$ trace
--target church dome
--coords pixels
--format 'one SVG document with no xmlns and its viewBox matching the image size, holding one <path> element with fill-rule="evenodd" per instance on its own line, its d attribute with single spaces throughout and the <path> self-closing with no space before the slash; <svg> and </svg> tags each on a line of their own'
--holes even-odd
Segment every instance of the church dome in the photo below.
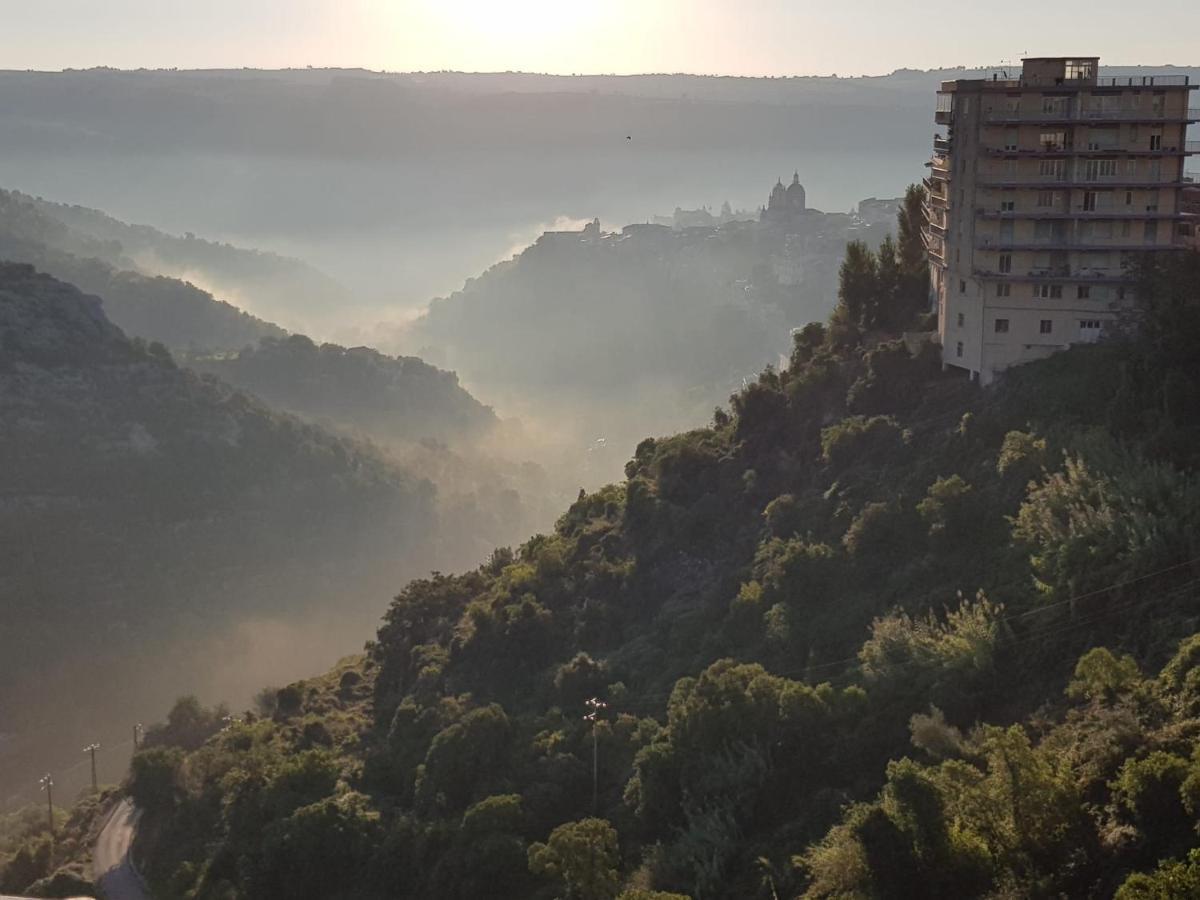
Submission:
<svg viewBox="0 0 1200 900">
<path fill-rule="evenodd" d="M 802 210 L 806 208 L 806 193 L 804 187 L 800 184 L 797 171 L 794 175 L 792 183 L 787 187 L 786 192 L 789 207 Z"/>
</svg>

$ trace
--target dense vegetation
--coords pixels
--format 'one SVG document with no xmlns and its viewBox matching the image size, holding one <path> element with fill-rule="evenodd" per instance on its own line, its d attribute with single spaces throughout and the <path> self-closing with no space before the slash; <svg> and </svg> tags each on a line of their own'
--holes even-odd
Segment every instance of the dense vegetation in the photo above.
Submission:
<svg viewBox="0 0 1200 900">
<path fill-rule="evenodd" d="M 108 218 L 82 208 L 57 206 L 14 192 L 0 190 L 0 261 L 26 263 L 102 298 L 106 315 L 131 336 L 160 342 L 173 349 L 238 349 L 263 337 L 284 337 L 283 329 L 250 315 L 183 280 L 140 269 L 121 242 L 112 236 L 113 228 L 98 230 L 101 237 L 79 227 L 79 223 Z M 54 214 L 64 215 L 71 225 Z"/>
<path fill-rule="evenodd" d="M 498 423 L 494 413 L 460 387 L 456 374 L 435 368 L 414 357 L 390 357 L 365 347 L 347 348 L 328 343 L 317 345 L 303 334 L 284 339 L 269 338 L 233 354 L 185 357 L 186 365 L 198 371 L 210 373 L 235 386 L 250 391 L 273 406 L 366 434 L 384 442 L 413 442 L 428 438 L 445 442 L 470 441 L 482 437 Z"/>
<path fill-rule="evenodd" d="M 990 391 L 939 370 L 935 349 L 891 337 L 914 324 L 925 290 L 912 228 L 878 254 L 852 245 L 842 269 L 839 303 L 829 323 L 798 330 L 789 366 L 764 371 L 703 429 L 640 444 L 622 483 L 580 496 L 551 531 L 464 574 L 414 581 L 397 597 L 364 657 L 265 697 L 258 711 L 208 737 L 175 740 L 166 729 L 135 766 L 131 789 L 148 812 L 142 842 L 161 897 L 662 897 L 764 897 L 1177 896 L 1200 878 L 1197 845 L 1197 630 L 1200 485 L 1194 473 L 1200 427 L 1200 259 L 1191 254 L 1141 272 L 1138 328 L 1010 372 Z M 589 698 L 605 702 L 591 725 Z"/>
<path fill-rule="evenodd" d="M 34 897 L 59 898 L 87 896 L 94 892 L 92 877 L 92 849 L 109 809 L 120 795 L 115 787 L 107 787 L 98 792 L 88 791 L 67 811 L 56 805 L 50 811 L 44 804 L 31 804 L 7 815 L 0 815 L 0 891 Z M 54 826 L 52 834 L 48 822 L 52 813 Z"/>
<path fill-rule="evenodd" d="M 373 450 L 271 409 L 246 394 L 177 366 L 163 346 L 129 339 L 104 317 L 99 301 L 23 265 L 0 264 L 0 522 L 0 717 L 8 734 L 30 732 L 32 744 L 13 738 L 0 747 L 0 788 L 8 795 L 10 778 L 29 775 L 10 755 L 23 746 L 29 762 L 40 759 L 54 735 L 32 731 L 34 725 L 81 729 L 77 709 L 124 735 L 128 724 L 105 719 L 114 705 L 166 704 L 173 694 L 153 698 L 175 679 L 174 694 L 187 682 L 172 674 L 171 638 L 197 646 L 214 628 L 239 616 L 306 609 L 337 589 L 346 615 L 369 595 L 434 564 L 468 535 L 441 544 L 434 489 Z M 56 744 L 75 747 L 81 736 L 72 734 Z M 160 676 L 147 680 L 144 667 L 153 664 Z M 104 679 L 81 677 L 102 670 Z"/>
</svg>

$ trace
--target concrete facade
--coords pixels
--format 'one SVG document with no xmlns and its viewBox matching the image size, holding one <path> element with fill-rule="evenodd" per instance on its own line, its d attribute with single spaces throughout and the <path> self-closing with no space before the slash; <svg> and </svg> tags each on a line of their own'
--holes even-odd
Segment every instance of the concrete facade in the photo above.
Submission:
<svg viewBox="0 0 1200 900">
<path fill-rule="evenodd" d="M 1185 158 L 1200 151 L 1200 141 L 1187 141 L 1187 126 L 1200 118 L 1200 110 L 1188 106 L 1194 88 L 1185 76 L 1103 77 L 1096 57 L 1025 59 L 1018 78 L 999 72 L 991 78 L 943 82 L 934 119 L 948 131 L 935 137 L 927 189 L 925 240 L 939 317 L 939 335 L 944 365 L 960 367 L 985 384 L 1009 366 L 1043 357 L 1074 343 L 1097 339 L 1131 295 L 1126 266 L 1144 252 L 1186 249 L 1194 239 L 1196 215 L 1183 207 Z"/>
</svg>

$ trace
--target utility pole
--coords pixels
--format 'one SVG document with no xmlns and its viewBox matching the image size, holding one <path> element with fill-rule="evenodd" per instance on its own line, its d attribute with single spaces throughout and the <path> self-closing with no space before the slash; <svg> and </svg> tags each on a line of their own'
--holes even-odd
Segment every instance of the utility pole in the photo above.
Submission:
<svg viewBox="0 0 1200 900">
<path fill-rule="evenodd" d="M 585 704 L 590 711 L 582 718 L 591 723 L 592 729 L 593 757 L 593 815 L 598 814 L 598 753 L 597 724 L 601 710 L 605 708 L 607 704 L 594 696 L 587 700 Z"/>
<path fill-rule="evenodd" d="M 51 775 L 48 773 L 40 779 L 41 790 L 47 792 L 48 814 L 48 825 L 50 834 L 53 839 L 54 835 L 54 825 L 52 795 L 53 781 Z"/>
<path fill-rule="evenodd" d="M 90 753 L 91 757 L 91 767 L 92 787 L 93 793 L 98 792 L 98 784 L 96 764 L 96 751 L 101 748 L 99 743 L 93 743 L 83 749 L 83 753 Z"/>
</svg>

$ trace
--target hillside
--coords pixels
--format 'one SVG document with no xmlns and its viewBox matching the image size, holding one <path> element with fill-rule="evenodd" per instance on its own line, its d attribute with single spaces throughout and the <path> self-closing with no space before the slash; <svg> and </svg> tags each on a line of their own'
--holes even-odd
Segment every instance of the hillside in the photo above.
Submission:
<svg viewBox="0 0 1200 900">
<path fill-rule="evenodd" d="M 338 616 L 348 628 L 376 617 L 379 592 L 428 567 L 462 564 L 460 545 L 473 554 L 482 530 L 454 532 L 442 527 L 433 485 L 404 471 L 375 451 L 284 414 L 214 379 L 179 368 L 162 346 L 129 339 L 103 316 L 101 301 L 21 264 L 0 264 L 0 592 L 0 718 L 6 723 L 0 794 L 13 789 L 9 779 L 28 776 L 17 761 L 74 745 L 87 734 L 126 734 L 132 711 L 161 708 L 220 652 L 224 663 L 214 674 L 224 690 L 235 688 L 246 661 L 237 641 L 215 642 L 241 622 L 290 618 L 325 605 L 336 591 Z M 285 672 L 304 660 L 255 658 L 257 679 L 264 664 Z M 312 650 L 334 659 L 338 636 L 326 623 L 327 647 Z"/>
<path fill-rule="evenodd" d="M 20 195 L 20 199 L 34 206 L 38 212 L 64 225 L 72 237 L 86 247 L 97 245 L 119 249 L 120 258 L 132 264 L 123 266 L 150 275 L 165 276 L 199 284 L 218 296 L 238 298 L 239 304 L 273 320 L 301 322 L 314 310 L 336 309 L 347 301 L 347 289 L 328 275 L 299 260 L 273 253 L 234 246 L 227 242 L 205 240 L 189 232 L 179 237 L 146 225 L 125 223 L 99 210 Z M 114 265 L 122 265 L 117 259 L 102 258 Z"/>
<path fill-rule="evenodd" d="M 105 315 L 129 334 L 179 349 L 238 349 L 261 338 L 286 336 L 284 330 L 245 312 L 186 281 L 142 271 L 126 253 L 126 248 L 110 234 L 123 232 L 106 228 L 93 233 L 70 225 L 52 212 L 73 209 L 53 206 L 15 192 L 0 190 L 0 261 L 25 263 L 104 298 Z M 70 218 L 87 218 L 80 213 Z"/>
<path fill-rule="evenodd" d="M 236 353 L 214 356 L 187 356 L 186 365 L 198 371 L 212 374 L 226 382 L 255 394 L 273 406 L 364 434 L 382 442 L 414 442 L 429 438 L 445 442 L 469 442 L 482 438 L 499 423 L 495 415 L 460 386 L 456 374 L 435 368 L 414 357 L 390 357 L 365 347 L 348 348 L 328 343 L 318 346 L 302 335 L 281 339 L 270 338 Z"/>
<path fill-rule="evenodd" d="M 486 400 L 584 445 L 602 436 L 616 452 L 603 476 L 612 478 L 638 439 L 646 433 L 666 433 L 705 421 L 713 407 L 755 375 L 763 363 L 788 353 L 789 330 L 829 314 L 836 296 L 838 266 L 848 241 L 858 239 L 878 247 L 892 225 L 808 208 L 778 221 L 734 221 L 704 227 L 674 228 L 663 225 L 631 225 L 610 233 L 594 222 L 579 231 L 548 231 L 524 251 L 467 282 L 462 290 L 432 301 L 425 313 L 394 332 L 394 345 L 456 371 L 472 391 Z"/>
<path fill-rule="evenodd" d="M 893 261 L 858 250 L 846 258 L 839 304 L 829 322 L 798 331 L 787 368 L 766 370 L 705 428 L 640 443 L 621 483 L 578 497 L 551 532 L 494 555 L 474 572 L 411 582 L 394 601 L 365 656 L 270 696 L 235 728 L 181 734 L 168 724 L 135 761 L 131 790 L 147 811 L 141 842 L 158 896 L 286 898 L 514 897 L 659 898 L 1094 896 L 1165 897 L 1198 882 L 1196 762 L 1200 485 L 1196 477 L 1200 373 L 1192 348 L 1200 336 L 1200 256 L 1140 273 L 1138 329 L 1012 371 L 987 391 L 939 370 L 935 353 L 888 337 L 911 322 L 902 251 Z M 593 697 L 603 700 L 593 732 L 584 716 Z"/>
</svg>

